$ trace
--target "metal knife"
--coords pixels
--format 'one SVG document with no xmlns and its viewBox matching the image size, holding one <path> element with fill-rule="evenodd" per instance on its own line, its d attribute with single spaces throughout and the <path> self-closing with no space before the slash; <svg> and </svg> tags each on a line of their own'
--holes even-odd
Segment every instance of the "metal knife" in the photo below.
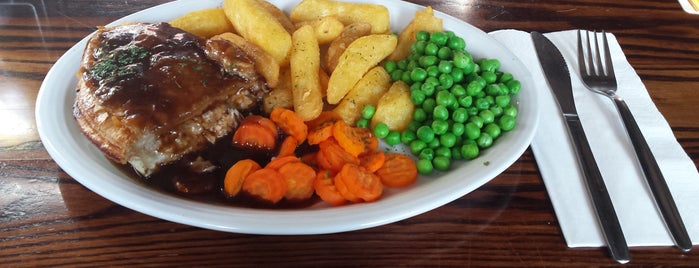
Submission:
<svg viewBox="0 0 699 268">
<path fill-rule="evenodd" d="M 619 263 L 625 263 L 630 261 L 629 249 L 608 192 L 585 135 L 584 130 L 578 116 L 574 101 L 569 71 L 561 53 L 551 41 L 542 34 L 537 32 L 532 32 L 531 34 L 537 54 L 547 81 L 553 92 L 566 124 L 569 136 L 573 141 L 578 163 L 582 169 L 586 185 L 611 256 Z"/>
</svg>

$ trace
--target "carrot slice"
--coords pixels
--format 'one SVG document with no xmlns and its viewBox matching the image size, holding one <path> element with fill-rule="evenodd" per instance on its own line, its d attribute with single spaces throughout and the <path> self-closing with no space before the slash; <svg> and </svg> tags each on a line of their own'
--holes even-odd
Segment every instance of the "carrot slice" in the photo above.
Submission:
<svg viewBox="0 0 699 268">
<path fill-rule="evenodd" d="M 295 201 L 305 200 L 311 197 L 314 191 L 313 185 L 316 175 L 315 170 L 309 166 L 299 161 L 297 162 L 291 162 L 280 167 L 278 171 L 286 181 L 287 186 L 287 190 L 284 197 L 288 200 Z"/>
<path fill-rule="evenodd" d="M 319 144 L 319 150 L 316 156 L 318 162 L 318 166 L 323 169 L 333 171 L 331 172 L 335 173 L 339 172 L 342 167 L 347 163 L 359 164 L 359 159 L 351 154 L 347 152 L 332 138 L 331 138 L 324 141 Z"/>
<path fill-rule="evenodd" d="M 265 167 L 266 168 L 273 169 L 278 171 L 281 167 L 289 163 L 296 162 L 300 162 L 300 160 L 298 157 L 291 155 L 292 156 L 287 156 L 277 157 L 271 160 Z"/>
<path fill-rule="evenodd" d="M 271 150 L 275 148 L 278 135 L 278 131 L 276 125 L 270 120 L 261 116 L 251 115 L 244 119 L 236 130 L 233 136 L 233 143 L 236 145 L 245 147 L 260 148 L 268 150 Z"/>
<path fill-rule="evenodd" d="M 355 128 L 355 130 L 359 135 L 362 142 L 364 143 L 365 149 L 360 155 L 362 154 L 366 154 L 371 153 L 378 150 L 379 146 L 379 141 L 369 128 Z"/>
<path fill-rule="evenodd" d="M 279 172 L 273 169 L 266 168 L 262 168 L 251 173 L 245 178 L 242 189 L 246 193 L 261 200 L 274 204 L 280 201 L 286 193 L 287 189 L 286 181 Z"/>
<path fill-rule="evenodd" d="M 270 114 L 270 119 L 278 125 L 282 130 L 286 134 L 294 137 L 300 142 L 305 141 L 308 133 L 308 128 L 303 119 L 291 110 L 285 108 L 279 107 L 275 107 Z"/>
<path fill-rule="evenodd" d="M 338 114 L 332 111 L 323 111 L 319 116 L 312 120 L 305 122 L 308 127 L 309 131 L 309 132 L 314 129 L 318 128 L 320 125 L 329 123 L 332 124 L 337 121 L 342 119 Z"/>
<path fill-rule="evenodd" d="M 365 168 L 370 172 L 375 172 L 384 165 L 385 159 L 385 154 L 381 151 L 375 151 L 361 156 L 360 159 L 360 165 Z"/>
<path fill-rule="evenodd" d="M 339 145 L 346 151 L 352 155 L 357 156 L 361 153 L 365 151 L 365 144 L 363 143 L 361 134 L 353 127 L 344 122 L 344 120 L 340 120 L 334 123 L 333 130 L 333 136 L 336 140 Z"/>
<path fill-rule="evenodd" d="M 288 156 L 293 156 L 295 155 L 295 151 L 299 143 L 293 136 L 287 136 L 283 141 L 277 156 L 279 157 Z"/>
<path fill-rule="evenodd" d="M 360 166 L 353 164 L 346 164 L 339 173 L 335 176 L 335 183 L 338 190 L 344 197 L 351 201 L 356 202 L 355 200 L 362 200 L 368 202 L 375 201 L 379 199 L 383 191 L 383 186 L 379 177 Z"/>
<path fill-rule="evenodd" d="M 318 172 L 314 182 L 314 189 L 316 194 L 324 201 L 329 203 L 333 206 L 337 206 L 345 204 L 347 201 L 338 191 L 334 183 L 334 179 L 331 175 L 330 171 L 322 170 Z"/>
<path fill-rule="evenodd" d="M 417 168 L 414 160 L 407 156 L 402 154 L 388 154 L 386 158 L 384 165 L 379 169 L 375 173 L 380 177 L 383 184 L 388 187 L 402 187 L 407 186 L 415 182 L 418 176 Z"/>
<path fill-rule="evenodd" d="M 313 145 L 318 144 L 323 141 L 333 136 L 333 126 L 336 121 L 342 120 L 336 113 L 329 111 L 323 111 L 316 119 L 306 122 L 308 127 L 309 131 L 307 138 L 308 145 Z"/>
<path fill-rule="evenodd" d="M 259 164 L 253 160 L 249 159 L 245 159 L 237 162 L 232 166 L 228 169 L 225 175 L 223 189 L 225 194 L 229 197 L 234 197 L 239 193 L 242 188 L 243 183 L 246 177 L 251 173 L 261 168 Z"/>
</svg>

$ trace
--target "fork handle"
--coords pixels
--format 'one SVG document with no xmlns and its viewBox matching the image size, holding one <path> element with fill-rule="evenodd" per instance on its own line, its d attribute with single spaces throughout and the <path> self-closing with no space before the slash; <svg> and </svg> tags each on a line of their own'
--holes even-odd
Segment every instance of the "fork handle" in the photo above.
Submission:
<svg viewBox="0 0 699 268">
<path fill-rule="evenodd" d="M 670 191 L 661 171 L 650 149 L 625 101 L 618 97 L 614 97 L 613 100 L 620 114 L 621 118 L 629 136 L 648 185 L 656 204 L 673 239 L 678 248 L 686 252 L 691 250 L 692 244 Z"/>
</svg>

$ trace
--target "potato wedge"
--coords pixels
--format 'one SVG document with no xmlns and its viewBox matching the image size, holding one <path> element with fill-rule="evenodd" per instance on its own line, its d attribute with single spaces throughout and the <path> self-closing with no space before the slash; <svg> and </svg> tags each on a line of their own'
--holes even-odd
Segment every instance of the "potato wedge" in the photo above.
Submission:
<svg viewBox="0 0 699 268">
<path fill-rule="evenodd" d="M 288 109 L 293 109 L 293 98 L 290 69 L 287 67 L 281 69 L 279 73 L 279 82 L 276 87 L 272 88 L 271 91 L 265 94 L 262 101 L 263 109 L 266 114 L 270 114 L 272 110 L 276 107 L 280 107 Z"/>
<path fill-rule="evenodd" d="M 355 125 L 360 118 L 362 109 L 369 104 L 376 106 L 379 100 L 388 90 L 391 85 L 391 77 L 382 66 L 376 66 L 369 70 L 355 85 L 342 100 L 333 110 L 338 115 L 349 125 Z"/>
<path fill-rule="evenodd" d="M 190 12 L 169 22 L 173 26 L 179 28 L 203 38 L 208 38 L 215 35 L 227 32 L 235 31 L 232 25 L 226 16 L 222 8 L 209 8 Z"/>
<path fill-rule="evenodd" d="M 326 16 L 313 20 L 300 22 L 296 24 L 297 29 L 305 25 L 310 25 L 314 28 L 315 34 L 319 44 L 325 44 L 329 43 L 337 38 L 341 33 L 344 27 L 344 26 L 336 17 L 332 16 Z"/>
<path fill-rule="evenodd" d="M 389 128 L 390 130 L 401 131 L 406 129 L 412 120 L 415 107 L 410 97 L 410 89 L 408 85 L 401 80 L 394 82 L 388 90 L 379 100 L 376 107 L 376 111 L 371 121 L 371 125 L 372 127 L 381 122 L 385 123 Z"/>
<path fill-rule="evenodd" d="M 290 58 L 290 63 L 291 79 L 293 98 L 293 105 L 295 113 L 305 121 L 313 120 L 323 111 L 323 104 L 319 74 L 320 68 L 320 55 L 319 46 L 312 26 L 306 25 L 296 30 L 292 36 L 292 41 L 293 47 Z"/>
<path fill-rule="evenodd" d="M 344 2 L 329 0 L 303 0 L 291 10 L 290 16 L 291 20 L 295 23 L 303 21 L 307 21 L 317 19 L 324 16 L 336 16 L 345 26 L 355 22 L 367 22 L 372 24 L 372 34 L 384 34 L 390 31 L 390 22 L 389 11 L 385 6 L 377 4 L 365 4 Z"/>
<path fill-rule="evenodd" d="M 410 47 L 416 40 L 415 34 L 419 31 L 424 30 L 428 32 L 434 32 L 443 31 L 443 23 L 442 19 L 435 17 L 432 7 L 429 6 L 424 9 L 416 12 L 413 19 L 400 33 L 398 39 L 398 44 L 395 51 L 387 58 L 390 60 L 400 60 L 406 58 L 410 53 Z"/>
<path fill-rule="evenodd" d="M 271 55 L 258 46 L 250 42 L 238 35 L 231 33 L 225 33 L 211 37 L 211 40 L 224 40 L 236 46 L 245 52 L 248 56 L 252 58 L 255 64 L 255 70 L 264 77 L 269 87 L 276 87 L 279 81 L 279 74 L 280 66 L 276 59 Z"/>
<path fill-rule="evenodd" d="M 332 73 L 336 67 L 340 57 L 347 47 L 354 41 L 360 37 L 365 36 L 371 34 L 371 25 L 365 22 L 356 22 L 344 27 L 339 36 L 334 40 L 330 44 L 325 54 L 325 69 L 329 72 L 327 73 Z"/>
<path fill-rule="evenodd" d="M 225 0 L 223 4 L 223 8 L 226 15 L 235 29 L 241 36 L 260 47 L 265 51 L 273 56 L 281 66 L 287 65 L 289 60 L 289 56 L 291 49 L 291 36 L 277 19 L 261 4 L 256 0 Z"/>
<path fill-rule="evenodd" d="M 389 34 L 378 34 L 360 37 L 350 44 L 340 57 L 337 66 L 330 76 L 328 83 L 327 95 L 326 99 L 329 104 L 337 104 L 365 74 L 368 70 L 375 66 L 382 60 L 394 51 L 397 43 L 397 37 Z"/>
<path fill-rule="evenodd" d="M 264 0 L 257 0 L 258 4 L 259 3 L 284 27 L 289 34 L 292 34 L 296 30 L 296 26 L 292 22 L 288 16 L 280 9 L 276 6 Z"/>
</svg>

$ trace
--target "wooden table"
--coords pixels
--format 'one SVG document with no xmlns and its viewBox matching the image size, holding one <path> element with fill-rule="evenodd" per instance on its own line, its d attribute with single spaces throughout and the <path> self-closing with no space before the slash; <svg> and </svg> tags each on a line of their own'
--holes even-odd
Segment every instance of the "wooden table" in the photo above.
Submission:
<svg viewBox="0 0 699 268">
<path fill-rule="evenodd" d="M 217 232 L 166 221 L 136 212 L 111 202 L 87 189 L 65 173 L 47 154 L 38 136 L 34 116 L 34 105 L 40 84 L 53 63 L 70 47 L 99 26 L 131 13 L 166 2 L 161 0 L 117 1 L 69 0 L 59 1 L 20 0 L 0 2 L 0 267 L 27 266 L 125 266 L 142 265 L 183 266 L 236 265 L 315 266 L 538 266 L 588 266 L 615 265 L 603 248 L 569 249 L 564 240 L 532 153 L 529 149 L 505 172 L 475 191 L 440 208 L 393 224 L 346 233 L 302 236 L 267 236 Z M 415 0 L 417 4 L 432 5 L 435 9 L 457 17 L 486 31 L 509 28 L 545 32 L 572 29 L 604 29 L 616 35 L 631 64 L 641 77 L 656 105 L 669 122 L 678 140 L 696 165 L 699 161 L 699 122 L 696 111 L 699 98 L 699 16 L 685 13 L 675 0 L 632 0 L 622 1 L 600 0 L 549 1 L 457 0 L 451 1 Z M 631 248 L 632 265 L 699 266 L 699 249 L 684 254 L 672 247 Z"/>
</svg>

